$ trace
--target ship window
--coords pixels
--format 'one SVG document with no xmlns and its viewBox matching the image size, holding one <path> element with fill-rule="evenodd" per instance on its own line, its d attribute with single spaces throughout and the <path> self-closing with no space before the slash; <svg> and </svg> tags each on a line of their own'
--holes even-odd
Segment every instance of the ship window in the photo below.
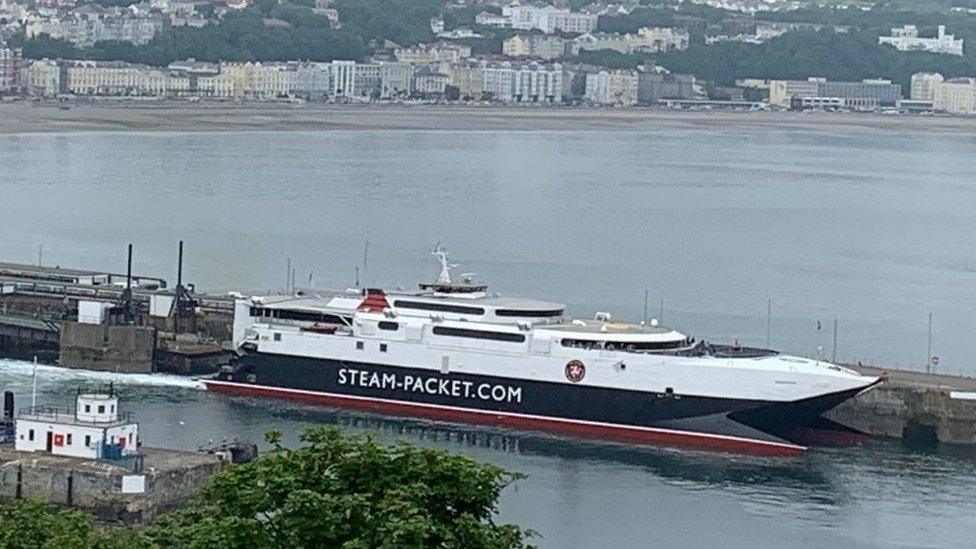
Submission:
<svg viewBox="0 0 976 549">
<path fill-rule="evenodd" d="M 97 410 L 98 414 L 104 414 L 105 412 L 105 406 L 103 405 L 99 405 Z"/>
<path fill-rule="evenodd" d="M 380 351 L 383 352 L 387 352 L 387 350 L 388 348 L 386 343 L 381 343 L 380 346 Z"/>
<path fill-rule="evenodd" d="M 521 334 L 491 331 L 486 331 L 462 328 L 458 328 L 439 326 L 435 326 L 432 331 L 436 335 L 482 339 L 521 343 L 525 341 L 525 336 Z"/>
<path fill-rule="evenodd" d="M 30 441 L 34 441 L 35 437 L 35 434 L 33 429 L 32 429 L 28 431 L 28 440 Z"/>
<path fill-rule="evenodd" d="M 86 447 L 90 447 L 91 445 L 91 437 L 90 435 L 86 435 L 85 438 L 85 445 Z"/>
<path fill-rule="evenodd" d="M 379 329 L 383 330 L 394 331 L 398 330 L 399 326 L 397 322 L 387 321 L 380 321 L 378 324 Z"/>
<path fill-rule="evenodd" d="M 274 311 L 274 317 L 283 320 L 290 320 L 306 322 L 316 322 L 338 324 L 343 323 L 342 317 L 333 314 L 305 311 L 279 309 Z"/>
<path fill-rule="evenodd" d="M 508 309 L 497 309 L 495 312 L 496 316 L 503 317 L 515 317 L 536 318 L 555 317 L 562 316 L 563 312 L 563 309 L 545 310 L 530 310 Z"/>
<path fill-rule="evenodd" d="M 71 445 L 72 443 L 72 435 L 73 434 L 69 433 L 66 436 L 66 443 L 67 445 Z"/>
<path fill-rule="evenodd" d="M 561 345 L 565 347 L 587 349 L 604 348 L 608 350 L 633 351 L 660 350 L 675 349 L 680 348 L 686 344 L 685 340 L 641 342 L 613 341 L 601 341 L 570 339 L 561 339 Z"/>
<path fill-rule="evenodd" d="M 261 317 L 264 313 L 262 308 L 256 307 L 251 307 L 250 310 L 250 316 L 253 317 Z"/>
<path fill-rule="evenodd" d="M 90 405 L 86 404 L 85 407 L 85 413 L 90 413 L 91 409 Z"/>
<path fill-rule="evenodd" d="M 483 308 L 477 307 L 439 303 L 424 302 L 401 300 L 394 300 L 394 307 L 430 311 L 477 315 L 482 315 L 486 312 Z"/>
<path fill-rule="evenodd" d="M 274 341 L 281 341 L 281 333 L 274 333 L 273 336 Z"/>
<path fill-rule="evenodd" d="M 363 350 L 364 348 L 364 342 L 360 341 L 357 341 L 356 344 L 356 349 L 359 350 Z"/>
</svg>

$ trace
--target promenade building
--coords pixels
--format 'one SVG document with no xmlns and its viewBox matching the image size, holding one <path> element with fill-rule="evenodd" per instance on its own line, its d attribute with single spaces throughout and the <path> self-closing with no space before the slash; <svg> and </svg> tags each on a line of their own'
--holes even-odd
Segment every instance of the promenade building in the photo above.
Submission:
<svg viewBox="0 0 976 549">
<path fill-rule="evenodd" d="M 25 72 L 28 82 L 27 93 L 38 96 L 51 96 L 61 91 L 78 96 L 130 96 L 173 97 L 194 96 L 223 98 L 232 97 L 235 91 L 235 82 L 231 74 L 218 71 L 215 65 L 209 64 L 206 70 L 176 63 L 166 68 L 151 67 L 114 61 L 66 61 L 61 65 L 49 60 L 39 60 L 32 63 Z"/>
<path fill-rule="evenodd" d="M 596 73 L 586 74 L 586 89 L 584 98 L 593 103 L 601 105 L 613 105 L 628 106 L 637 105 L 638 99 L 639 77 L 637 71 L 627 70 L 602 70 Z"/>
<path fill-rule="evenodd" d="M 940 73 L 920 72 L 912 75 L 910 88 L 910 96 L 912 100 L 930 101 L 934 101 L 935 93 L 939 85 L 944 81 L 944 77 Z"/>
<path fill-rule="evenodd" d="M 560 64 L 547 64 L 535 62 L 506 62 L 481 62 L 479 66 L 484 77 L 483 96 L 496 101 L 522 103 L 562 103 L 562 68 Z"/>
<path fill-rule="evenodd" d="M 976 114 L 976 78 L 955 78 L 947 80 L 936 87 L 933 103 L 933 108 L 937 111 L 953 114 L 972 115 Z"/>
<path fill-rule="evenodd" d="M 21 80 L 21 75 L 23 68 L 23 60 L 20 49 L 16 49 L 0 47 L 0 95 L 20 93 L 22 87 Z"/>
<path fill-rule="evenodd" d="M 686 100 L 693 99 L 695 95 L 696 79 L 693 75 L 676 74 L 661 72 L 655 72 L 639 71 L 638 78 L 637 103 L 642 104 L 650 104 L 660 100 L 677 99 Z"/>
<path fill-rule="evenodd" d="M 61 67 L 56 61 L 47 59 L 30 61 L 26 63 L 21 74 L 24 94 L 34 97 L 52 97 L 58 95 L 61 91 Z"/>
<path fill-rule="evenodd" d="M 902 98 L 901 86 L 885 79 L 866 79 L 860 82 L 832 82 L 822 78 L 810 78 L 806 80 L 770 80 L 770 105 L 786 108 L 802 105 L 805 98 L 823 98 L 840 99 L 844 109 L 864 110 L 880 107 L 894 107 Z M 831 105 L 837 102 L 830 101 Z"/>
<path fill-rule="evenodd" d="M 450 84 L 458 89 L 460 98 L 466 100 L 474 100 L 481 99 L 485 92 L 485 75 L 482 67 L 482 63 L 475 61 L 464 61 L 455 65 L 452 71 Z"/>
<path fill-rule="evenodd" d="M 567 40 L 559 36 L 546 34 L 536 31 L 520 33 L 503 41 L 503 55 L 510 57 L 532 57 L 547 60 L 552 60 L 560 58 L 566 54 L 567 46 Z"/>
<path fill-rule="evenodd" d="M 334 60 L 331 64 L 331 80 L 330 89 L 332 98 L 345 97 L 354 97 L 358 94 L 355 87 L 356 81 L 355 75 L 356 69 L 356 61 Z"/>
<path fill-rule="evenodd" d="M 901 86 L 885 79 L 866 79 L 859 82 L 839 82 L 823 81 L 820 96 L 827 97 L 839 97 L 844 99 L 846 107 L 854 109 L 869 109 L 879 107 L 888 107 L 895 106 L 902 97 Z"/>
<path fill-rule="evenodd" d="M 379 67 L 381 87 L 381 98 L 386 99 L 405 97 L 410 93 L 411 86 L 414 70 L 413 66 L 407 63 L 397 62 L 389 62 L 385 61 L 379 63 Z"/>
<path fill-rule="evenodd" d="M 509 5 L 502 8 L 502 15 L 507 18 L 511 28 L 522 30 L 539 30 L 550 35 L 557 32 L 572 34 L 579 34 L 591 32 L 597 28 L 598 16 L 593 14 L 579 13 L 549 5 L 544 6 L 524 5 L 516 1 Z"/>
<path fill-rule="evenodd" d="M 413 92 L 415 95 L 427 97 L 443 95 L 447 86 L 450 82 L 450 76 L 440 72 L 434 67 L 421 67 L 414 73 L 413 82 Z"/>
<path fill-rule="evenodd" d="M 288 95 L 312 101 L 324 100 L 330 97 L 332 72 L 330 63 L 317 62 L 290 62 L 285 66 L 294 73 L 291 79 L 291 85 Z"/>
<path fill-rule="evenodd" d="M 89 96 L 120 96 L 137 95 L 140 82 L 140 66 L 116 61 L 69 61 L 65 71 L 66 78 L 65 91 L 71 94 Z"/>
<path fill-rule="evenodd" d="M 354 97 L 362 99 L 378 99 L 381 95 L 382 87 L 380 65 L 377 63 L 354 63 L 354 77 L 355 81 L 354 92 L 347 97 Z"/>
<path fill-rule="evenodd" d="M 791 104 L 791 99 L 795 97 L 816 97 L 820 96 L 820 85 L 825 79 L 812 77 L 806 80 L 770 80 L 769 84 L 770 94 L 770 104 L 774 106 L 785 108 L 789 108 Z"/>
<path fill-rule="evenodd" d="M 891 36 L 879 36 L 879 44 L 892 46 L 901 51 L 921 51 L 961 56 L 963 55 L 963 39 L 957 39 L 951 34 L 947 34 L 945 25 L 938 25 L 937 36 L 930 38 L 920 37 L 916 25 L 904 25 L 903 27 L 891 29 Z"/>
</svg>

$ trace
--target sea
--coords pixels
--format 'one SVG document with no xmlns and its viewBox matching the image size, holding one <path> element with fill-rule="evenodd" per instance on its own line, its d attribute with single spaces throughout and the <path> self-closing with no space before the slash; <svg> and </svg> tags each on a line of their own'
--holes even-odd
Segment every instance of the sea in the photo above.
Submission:
<svg viewBox="0 0 976 549">
<path fill-rule="evenodd" d="M 359 285 L 409 288 L 438 274 L 429 250 L 438 243 L 449 249 L 456 271 L 490 283 L 492 292 L 562 301 L 577 318 L 607 311 L 619 320 L 656 320 L 702 340 L 771 347 L 797 355 L 899 368 L 976 376 L 976 132 L 892 129 L 844 124 L 774 125 L 646 123 L 630 129 L 558 131 L 398 130 L 151 133 L 78 132 L 0 135 L 0 260 L 124 272 L 127 244 L 134 244 L 134 272 L 175 280 L 178 240 L 186 241 L 184 278 L 205 292 L 276 292 L 293 283 L 308 292 Z M 124 405 L 140 420 L 143 440 L 150 445 L 187 448 L 234 437 L 259 441 L 266 429 L 282 429 L 293 444 L 304 425 L 324 424 L 461 452 L 528 476 L 503 492 L 498 518 L 534 530 L 542 547 L 976 547 L 976 455 L 961 448 L 920 449 L 885 440 L 845 449 L 815 449 L 800 459 L 759 458 L 593 443 L 516 431 L 396 419 L 300 405 L 212 395 L 188 378 L 81 373 L 40 365 L 37 372 L 39 402 L 68 404 L 78 386 L 112 381 L 123 388 Z M 35 367 L 30 363 L 2 360 L 0 384 L 17 392 L 19 404 L 29 403 Z"/>
</svg>

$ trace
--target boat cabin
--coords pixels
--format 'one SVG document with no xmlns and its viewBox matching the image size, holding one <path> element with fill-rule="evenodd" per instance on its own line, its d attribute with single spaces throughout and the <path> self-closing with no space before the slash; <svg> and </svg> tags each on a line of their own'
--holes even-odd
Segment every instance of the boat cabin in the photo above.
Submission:
<svg viewBox="0 0 976 549">
<path fill-rule="evenodd" d="M 45 452 L 56 455 L 96 459 L 117 459 L 136 450 L 138 446 L 138 424 L 132 421 L 129 414 L 119 412 L 118 397 L 111 393 L 79 393 L 76 398 L 75 407 L 35 406 L 21 412 L 17 417 L 15 427 L 15 447 L 17 451 L 34 452 Z"/>
</svg>

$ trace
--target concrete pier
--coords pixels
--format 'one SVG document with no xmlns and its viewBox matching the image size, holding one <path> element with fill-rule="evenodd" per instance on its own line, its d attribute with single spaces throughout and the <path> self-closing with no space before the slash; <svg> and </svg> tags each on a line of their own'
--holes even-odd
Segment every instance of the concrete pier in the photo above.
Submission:
<svg viewBox="0 0 976 549">
<path fill-rule="evenodd" d="M 872 367 L 854 366 L 863 375 L 887 375 L 887 382 L 842 404 L 826 414 L 829 419 L 871 435 L 898 438 L 910 443 L 929 444 L 953 444 L 976 445 L 976 378 L 894 370 L 884 370 Z"/>
<path fill-rule="evenodd" d="M 125 275 L 51 267 L 40 267 L 0 262 L 0 356 L 29 359 L 38 355 L 67 367 L 127 373 L 166 372 L 188 374 L 202 374 L 216 372 L 230 358 L 220 343 L 230 338 L 234 298 L 191 293 L 181 287 L 177 291 L 192 302 L 177 308 L 174 291 L 166 290 L 166 282 L 159 277 L 133 276 L 131 291 L 126 290 L 127 279 Z M 86 314 L 80 311 L 86 305 Z"/>
<path fill-rule="evenodd" d="M 190 501 L 213 475 L 220 471 L 226 462 L 217 455 L 147 448 L 141 448 L 144 459 L 141 471 L 137 472 L 121 463 L 53 455 L 39 452 L 19 452 L 10 447 L 0 447 L 0 499 L 38 498 L 60 505 L 75 507 L 90 512 L 99 521 L 132 524 L 145 523 Z"/>
</svg>

